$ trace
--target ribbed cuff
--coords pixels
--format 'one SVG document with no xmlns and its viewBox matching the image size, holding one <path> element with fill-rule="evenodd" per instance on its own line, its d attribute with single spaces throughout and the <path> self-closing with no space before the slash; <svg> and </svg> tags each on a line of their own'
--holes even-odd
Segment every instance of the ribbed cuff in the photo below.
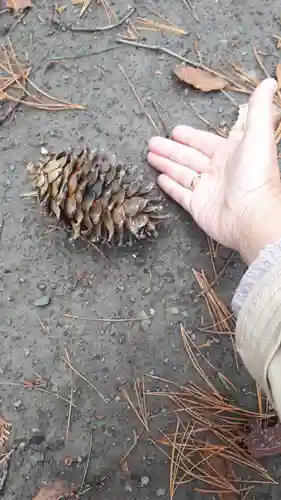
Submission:
<svg viewBox="0 0 281 500">
<path fill-rule="evenodd" d="M 271 244 L 266 246 L 260 253 L 258 257 L 250 266 L 244 275 L 236 291 L 232 301 L 232 310 L 237 317 L 243 304 L 247 298 L 249 294 L 253 288 L 257 283 L 272 266 L 281 259 L 281 239 L 275 244 Z"/>
</svg>

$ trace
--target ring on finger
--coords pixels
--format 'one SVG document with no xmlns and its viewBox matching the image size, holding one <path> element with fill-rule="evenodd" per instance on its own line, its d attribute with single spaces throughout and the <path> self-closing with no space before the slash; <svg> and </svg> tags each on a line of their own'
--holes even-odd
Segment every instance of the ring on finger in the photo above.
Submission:
<svg viewBox="0 0 281 500">
<path fill-rule="evenodd" d="M 192 192 L 194 190 L 196 181 L 201 178 L 202 173 L 201 175 L 201 173 L 197 173 L 193 178 L 190 183 L 189 188 Z"/>
</svg>

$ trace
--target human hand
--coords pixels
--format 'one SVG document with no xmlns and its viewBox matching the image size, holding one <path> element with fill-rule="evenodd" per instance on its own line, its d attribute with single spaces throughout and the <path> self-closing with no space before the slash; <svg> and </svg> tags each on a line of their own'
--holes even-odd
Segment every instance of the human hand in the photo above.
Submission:
<svg viewBox="0 0 281 500">
<path fill-rule="evenodd" d="M 211 237 L 223 245 L 240 252 L 245 261 L 249 264 L 257 257 L 261 249 L 267 244 L 277 242 L 281 237 L 281 186 L 274 132 L 274 118 L 273 97 L 276 90 L 276 81 L 269 78 L 260 84 L 251 97 L 248 112 L 245 132 L 234 127 L 227 140 L 211 133 L 194 129 L 188 126 L 178 126 L 172 131 L 172 140 L 154 136 L 149 142 L 148 162 L 163 174 L 158 177 L 159 186 L 172 198 L 190 213 L 199 226 Z"/>
</svg>

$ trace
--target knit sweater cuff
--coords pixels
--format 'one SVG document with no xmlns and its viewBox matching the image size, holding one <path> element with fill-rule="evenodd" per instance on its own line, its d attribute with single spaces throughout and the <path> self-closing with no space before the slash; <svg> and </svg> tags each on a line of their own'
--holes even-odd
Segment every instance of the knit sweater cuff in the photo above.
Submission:
<svg viewBox="0 0 281 500">
<path fill-rule="evenodd" d="M 275 244 L 267 245 L 260 253 L 258 257 L 250 266 L 244 275 L 236 291 L 232 301 L 232 310 L 237 317 L 242 306 L 249 294 L 253 288 L 257 283 L 272 266 L 279 260 L 281 260 L 281 239 Z"/>
</svg>

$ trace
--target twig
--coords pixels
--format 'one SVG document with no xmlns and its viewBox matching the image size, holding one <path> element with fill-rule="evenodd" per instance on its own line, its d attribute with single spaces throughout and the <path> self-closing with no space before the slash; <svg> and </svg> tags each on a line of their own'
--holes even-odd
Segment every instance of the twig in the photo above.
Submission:
<svg viewBox="0 0 281 500">
<path fill-rule="evenodd" d="M 199 297 L 209 292 L 217 283 L 221 277 L 222 277 L 228 266 L 232 260 L 235 254 L 235 252 L 233 251 L 227 260 L 222 268 L 219 272 L 214 280 L 208 285 L 207 289 L 200 292 Z"/>
<path fill-rule="evenodd" d="M 193 7 L 190 1 L 191 0 L 183 0 L 183 2 L 190 12 L 196 21 L 199 22 L 199 20 L 197 16 L 194 11 Z"/>
<path fill-rule="evenodd" d="M 125 461 L 131 453 L 138 443 L 140 438 L 142 435 L 144 431 L 142 430 L 140 434 L 140 435 L 137 436 L 134 432 L 134 441 L 130 448 L 129 449 L 121 459 L 118 465 L 118 468 L 122 467 L 121 466 Z"/>
<path fill-rule="evenodd" d="M 16 20 L 11 26 L 8 30 L 9 33 L 11 33 L 16 27 L 26 16 L 30 9 L 25 9 L 19 18 L 17 19 Z"/>
<path fill-rule="evenodd" d="M 148 119 L 156 131 L 159 136 L 160 134 L 160 132 L 157 126 L 151 116 L 146 110 L 144 105 L 141 99 L 138 95 L 134 87 L 125 71 L 123 67 L 119 64 L 118 66 L 125 77 L 132 91 L 138 102 L 142 108 Z"/>
<path fill-rule="evenodd" d="M 233 84 L 236 89 L 237 83 L 231 76 L 227 76 L 222 73 L 211 68 L 199 62 L 194 61 L 187 58 L 178 54 L 167 48 L 159 45 L 151 45 L 134 41 L 129 40 L 125 40 L 121 38 L 117 38 L 115 42 L 119 43 L 133 46 L 137 48 L 141 48 L 160 53 L 164 53 L 196 68 L 200 68 L 228 81 L 228 82 Z"/>
<path fill-rule="evenodd" d="M 83 490 L 89 467 L 91 455 L 92 450 L 93 438 L 92 433 L 91 436 L 89 448 L 87 460 L 83 476 L 80 488 L 76 498 L 77 498 L 77 500 L 81 497 Z"/>
<path fill-rule="evenodd" d="M 158 115 L 160 121 L 165 133 L 165 137 L 168 138 L 169 138 L 170 135 L 167 127 L 163 117 L 160 110 L 159 106 L 153 98 L 149 98 L 149 99 L 154 107 Z"/>
<path fill-rule="evenodd" d="M 108 403 L 108 399 L 106 399 L 98 389 L 85 377 L 79 372 L 73 366 L 67 359 L 63 358 L 62 358 L 64 362 L 68 365 L 71 370 L 75 373 L 91 387 L 102 399 L 105 403 Z"/>
<path fill-rule="evenodd" d="M 69 433 L 71 418 L 71 414 L 73 402 L 73 395 L 74 391 L 73 386 L 73 377 L 69 355 L 67 349 L 65 349 L 65 353 L 67 358 L 68 364 L 69 362 L 70 380 L 71 385 L 70 392 L 70 401 L 68 415 L 66 432 L 65 441 L 65 445 L 68 441 Z"/>
<path fill-rule="evenodd" d="M 125 22 L 135 13 L 136 9 L 137 8 L 133 7 L 132 8 L 128 10 L 126 14 L 118 21 L 116 23 L 110 24 L 106 26 L 98 26 L 94 28 L 85 28 L 73 27 L 72 25 L 68 25 L 60 24 L 58 25 L 64 28 L 68 31 L 82 33 L 87 33 L 102 32 L 116 28 L 123 24 Z"/>
<path fill-rule="evenodd" d="M 4 381 L 5 382 L 0 381 L 0 385 L 16 387 L 26 390 L 38 391 L 52 396 L 63 401 L 68 404 L 71 404 L 70 400 L 67 399 L 62 396 L 59 395 L 51 392 L 45 389 L 39 388 L 40 387 L 35 387 L 31 389 L 27 387 L 26 387 L 21 383 L 8 382 Z M 76 405 L 72 403 L 72 405 L 75 409 L 76 407 Z"/>
<path fill-rule="evenodd" d="M 184 101 L 184 105 L 193 111 L 196 116 L 204 123 L 210 128 L 214 131 L 219 135 L 225 138 L 227 137 L 227 134 L 226 134 L 221 130 L 217 128 L 209 121 L 201 115 L 199 113 L 194 107 L 194 106 L 189 103 L 185 102 Z"/>
<path fill-rule="evenodd" d="M 99 50 L 90 52 L 83 52 L 76 54 L 68 56 L 56 56 L 45 59 L 48 61 L 57 61 L 70 60 L 93 56 L 97 55 L 114 50 L 115 50 L 120 47 L 116 45 L 114 46 Z"/>
<path fill-rule="evenodd" d="M 107 322 L 113 322 L 111 323 L 118 322 L 133 322 L 138 321 L 136 322 L 142 321 L 145 319 L 149 319 L 153 317 L 153 315 L 148 315 L 145 317 L 139 318 L 133 317 L 135 318 L 103 318 L 89 317 L 77 316 L 69 314 L 65 314 L 64 316 L 72 319 L 84 320 L 98 322 L 106 323 Z"/>
</svg>

